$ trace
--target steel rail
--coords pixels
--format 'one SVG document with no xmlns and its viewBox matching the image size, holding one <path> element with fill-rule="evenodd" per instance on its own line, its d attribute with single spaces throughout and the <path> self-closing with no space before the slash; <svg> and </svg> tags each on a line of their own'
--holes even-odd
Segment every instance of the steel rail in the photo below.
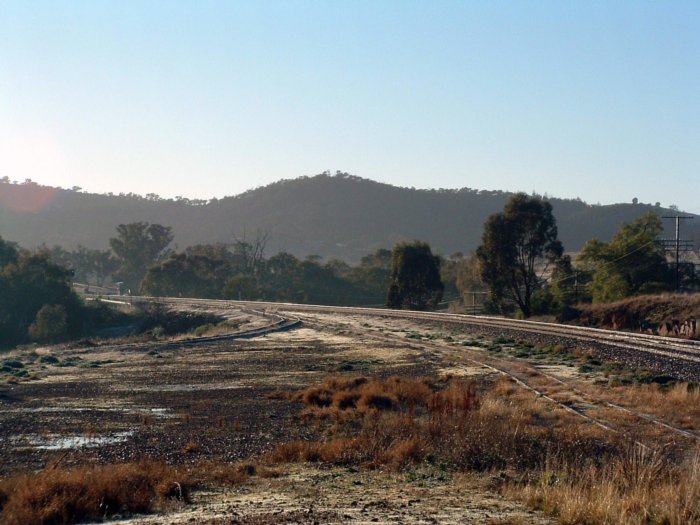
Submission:
<svg viewBox="0 0 700 525">
<path fill-rule="evenodd" d="M 304 305 L 291 303 L 197 299 L 134 297 L 135 300 L 156 301 L 172 304 L 251 310 L 260 315 L 275 315 L 280 312 L 316 314 L 344 314 L 395 318 L 461 324 L 517 331 L 602 344 L 623 349 L 652 354 L 665 359 L 680 359 L 700 364 L 700 341 L 680 340 L 672 338 L 550 323 L 508 319 L 476 315 L 350 307 L 315 305 Z M 531 391 L 577 416 L 585 418 L 601 428 L 617 433 L 622 432 L 606 421 L 592 416 L 576 408 L 560 402 L 545 392 L 532 386 L 512 372 L 497 365 L 462 355 L 473 364 L 485 367 L 510 378 L 523 388 Z M 640 413 L 617 404 L 598 399 L 548 374 L 538 371 L 543 376 L 567 387 L 581 397 L 614 409 L 625 412 L 688 438 L 700 440 L 700 434 L 680 428 L 652 415 Z M 458 352 L 457 348 L 429 341 L 414 342 L 408 343 L 412 346 L 417 344 L 442 351 Z M 398 338 L 384 334 L 382 337 L 398 342 Z M 297 324 L 304 317 L 296 317 Z M 641 447 L 648 448 L 644 444 L 637 442 Z"/>
<path fill-rule="evenodd" d="M 250 308 L 263 312 L 278 311 L 291 312 L 338 313 L 352 315 L 363 315 L 461 324 L 473 326 L 524 332 L 539 335 L 571 339 L 618 348 L 628 351 L 652 354 L 663 359 L 678 359 L 700 365 L 700 341 L 650 335 L 536 321 L 508 319 L 488 316 L 434 312 L 426 312 L 372 308 L 298 304 L 279 302 L 241 301 L 209 299 L 141 297 L 134 296 L 133 301 L 153 301 L 171 304 L 212 305 L 221 308 Z"/>
</svg>

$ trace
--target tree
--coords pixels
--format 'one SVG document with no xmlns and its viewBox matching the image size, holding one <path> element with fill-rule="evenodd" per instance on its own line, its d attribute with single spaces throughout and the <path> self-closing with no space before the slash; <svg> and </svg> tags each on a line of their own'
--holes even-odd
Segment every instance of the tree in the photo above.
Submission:
<svg viewBox="0 0 700 525">
<path fill-rule="evenodd" d="M 121 264 L 117 275 L 125 282 L 127 287 L 133 290 L 139 290 L 142 281 L 149 267 L 157 262 L 165 255 L 164 251 L 173 239 L 172 228 L 145 222 L 137 222 L 128 224 L 120 224 L 117 228 L 118 237 L 109 239 L 110 246 Z"/>
<path fill-rule="evenodd" d="M 416 241 L 412 243 L 402 242 L 395 245 L 392 250 L 391 257 L 392 264 L 391 269 L 390 282 L 387 297 L 387 304 L 388 308 L 419 310 L 424 310 L 436 307 L 442 297 L 444 286 L 440 278 L 440 261 L 438 257 L 433 255 L 428 244 L 420 241 Z"/>
<path fill-rule="evenodd" d="M 649 212 L 630 223 L 622 225 L 609 242 L 603 242 L 597 239 L 592 239 L 585 244 L 577 260 L 579 267 L 587 273 L 591 281 L 589 286 L 592 302 L 610 302 L 632 295 L 657 292 L 669 289 L 670 278 L 663 247 L 658 241 L 663 231 L 663 226 L 658 216 Z"/>
<path fill-rule="evenodd" d="M 0 268 L 8 264 L 16 262 L 19 255 L 17 247 L 15 243 L 9 242 L 4 240 L 0 236 Z"/>
<path fill-rule="evenodd" d="M 285 252 L 281 252 L 266 261 L 260 282 L 262 300 L 274 300 L 295 302 L 299 302 L 303 301 L 303 292 L 301 289 L 301 269 L 300 262 L 297 258 L 290 254 Z"/>
<path fill-rule="evenodd" d="M 486 286 L 481 276 L 482 273 L 479 258 L 474 254 L 463 258 L 458 264 L 456 270 L 456 275 L 455 279 L 457 288 L 461 294 L 476 293 L 486 291 Z"/>
<path fill-rule="evenodd" d="M 142 289 L 144 293 L 157 296 L 176 296 L 210 298 L 221 298 L 225 283 L 235 271 L 233 254 L 222 244 L 215 245 L 199 245 L 188 248 L 182 253 L 173 253 L 159 264 L 150 267 L 142 283 Z"/>
<path fill-rule="evenodd" d="M 119 263 L 112 255 L 110 251 L 106 250 L 87 250 L 87 262 L 90 269 L 90 273 L 98 286 L 102 286 L 108 277 L 112 276 L 119 268 Z"/>
<path fill-rule="evenodd" d="M 533 314 L 532 302 L 533 294 L 544 286 L 543 276 L 547 271 L 550 264 L 559 262 L 563 256 L 563 247 L 557 237 L 558 233 L 555 219 L 552 213 L 551 204 L 541 198 L 520 193 L 512 197 L 506 204 L 503 211 L 490 216 L 485 223 L 482 241 L 476 252 L 480 263 L 482 279 L 489 286 L 491 299 L 503 312 L 506 306 L 506 298 L 514 301 L 525 318 Z"/>
<path fill-rule="evenodd" d="M 363 256 L 359 265 L 353 268 L 351 272 L 351 280 L 360 291 L 365 304 L 381 304 L 386 302 L 386 296 L 391 276 L 391 250 L 381 248 L 370 254 Z"/>
<path fill-rule="evenodd" d="M 45 304 L 38 312 L 35 320 L 28 328 L 29 335 L 35 341 L 45 343 L 57 342 L 65 338 L 67 334 L 67 314 L 64 305 L 53 305 Z"/>
<path fill-rule="evenodd" d="M 226 283 L 223 290 L 223 297 L 228 299 L 241 300 L 253 300 L 257 299 L 259 294 L 258 287 L 258 281 L 254 275 L 238 274 L 229 279 Z"/>
<path fill-rule="evenodd" d="M 0 346 L 10 346 L 25 341 L 30 324 L 42 320 L 37 318 L 38 312 L 46 305 L 60 306 L 65 315 L 65 322 L 59 327 L 63 335 L 74 336 L 82 331 L 82 306 L 79 298 L 73 291 L 70 285 L 71 272 L 64 267 L 51 263 L 48 251 L 32 254 L 26 251 L 15 250 L 14 254 L 7 252 L 5 256 L 5 263 L 0 262 Z M 8 244 L 0 239 L 0 248 L 6 249 Z"/>
<path fill-rule="evenodd" d="M 91 249 L 78 245 L 76 249 L 72 251 L 68 251 L 59 246 L 55 246 L 49 250 L 52 262 L 59 265 L 65 266 L 74 272 L 74 281 L 82 283 L 95 284 L 102 286 L 107 278 L 117 271 L 120 265 L 109 250 L 104 251 Z"/>
<path fill-rule="evenodd" d="M 270 231 L 257 230 L 255 237 L 250 242 L 246 240 L 245 235 L 243 239 L 237 239 L 233 244 L 233 252 L 237 267 L 240 272 L 259 276 L 263 268 L 264 262 L 264 253 L 268 242 L 270 238 Z"/>
</svg>

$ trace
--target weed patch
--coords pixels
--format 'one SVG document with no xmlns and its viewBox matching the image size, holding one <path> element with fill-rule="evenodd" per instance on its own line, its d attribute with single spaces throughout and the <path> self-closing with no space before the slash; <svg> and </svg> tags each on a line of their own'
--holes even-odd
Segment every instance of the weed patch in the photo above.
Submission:
<svg viewBox="0 0 700 525">
<path fill-rule="evenodd" d="M 47 469 L 36 475 L 22 475 L 0 482 L 0 501 L 2 501 L 2 525 L 39 525 L 76 523 L 87 520 L 96 520 L 124 513 L 142 513 L 149 512 L 173 502 L 188 502 L 190 486 L 186 475 L 170 467 L 152 462 L 143 462 L 99 467 L 92 467 L 69 470 Z"/>
<path fill-rule="evenodd" d="M 636 446 L 624 437 L 606 433 L 524 392 L 508 380 L 450 380 L 446 382 L 434 379 L 343 377 L 332 376 L 316 387 L 277 396 L 305 404 L 302 417 L 316 419 L 321 425 L 322 438 L 316 441 L 298 441 L 280 445 L 264 459 L 268 462 L 317 462 L 373 469 L 380 468 L 406 472 L 407 478 L 415 478 L 425 468 L 434 470 L 437 464 L 443 478 L 456 471 L 502 472 L 506 474 L 498 479 L 497 489 L 524 501 L 533 508 L 558 516 L 562 523 L 685 523 L 700 520 L 700 457 L 690 460 L 684 455 L 656 452 Z M 690 401 L 700 396 L 696 389 L 689 386 L 667 388 L 646 386 L 648 394 Z M 592 357 L 592 367 L 600 367 Z"/>
</svg>

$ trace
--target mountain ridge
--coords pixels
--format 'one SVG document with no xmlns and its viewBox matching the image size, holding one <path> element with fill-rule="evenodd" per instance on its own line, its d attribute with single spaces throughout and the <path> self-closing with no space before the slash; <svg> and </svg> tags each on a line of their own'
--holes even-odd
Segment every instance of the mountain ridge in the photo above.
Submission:
<svg viewBox="0 0 700 525">
<path fill-rule="evenodd" d="M 155 222 L 173 227 L 176 245 L 180 248 L 196 244 L 223 242 L 254 236 L 259 232 L 269 232 L 268 254 L 283 250 L 300 257 L 312 254 L 354 262 L 374 249 L 390 247 L 395 241 L 419 239 L 429 242 L 435 250 L 445 255 L 459 251 L 466 253 L 476 248 L 480 241 L 483 223 L 488 216 L 502 209 L 511 192 L 465 188 L 429 190 L 399 187 L 342 173 L 318 175 L 282 180 L 235 195 L 212 200 L 161 199 L 152 194 L 145 196 L 84 193 L 71 189 L 53 188 L 30 182 L 19 184 L 0 181 L 0 236 L 28 247 L 61 245 L 71 249 L 79 244 L 92 248 L 105 249 L 118 224 L 137 221 Z M 650 211 L 663 216 L 674 211 L 649 204 L 590 205 L 580 200 L 547 197 L 552 204 L 564 247 L 569 251 L 576 251 L 590 238 L 608 239 L 620 225 Z M 692 235 L 699 239 L 698 229 Z"/>
</svg>

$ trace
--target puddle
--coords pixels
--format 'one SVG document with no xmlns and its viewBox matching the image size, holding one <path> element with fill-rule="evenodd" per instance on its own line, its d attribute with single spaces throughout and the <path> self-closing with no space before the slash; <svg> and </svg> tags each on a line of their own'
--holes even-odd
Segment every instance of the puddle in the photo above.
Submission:
<svg viewBox="0 0 700 525">
<path fill-rule="evenodd" d="M 130 391 L 145 391 L 168 392 L 185 392 L 211 390 L 225 390 L 246 389 L 251 387 L 238 384 L 222 383 L 203 383 L 201 384 L 167 384 L 132 387 L 127 388 Z"/>
<path fill-rule="evenodd" d="M 9 441 L 16 447 L 32 447 L 41 450 L 61 450 L 79 448 L 89 448 L 112 444 L 120 443 L 125 441 L 135 433 L 132 431 L 125 431 L 102 436 L 68 436 L 48 434 L 49 435 L 38 435 L 34 434 L 11 437 Z"/>
<path fill-rule="evenodd" d="M 165 408 L 129 408 L 125 407 L 111 408 L 106 408 L 58 406 L 53 406 L 49 407 L 39 407 L 19 408 L 4 410 L 5 413 L 64 413 L 75 412 L 79 413 L 84 412 L 99 412 L 120 413 L 146 415 L 150 414 L 159 417 L 174 417 L 174 415 L 169 413 L 169 409 Z"/>
</svg>

